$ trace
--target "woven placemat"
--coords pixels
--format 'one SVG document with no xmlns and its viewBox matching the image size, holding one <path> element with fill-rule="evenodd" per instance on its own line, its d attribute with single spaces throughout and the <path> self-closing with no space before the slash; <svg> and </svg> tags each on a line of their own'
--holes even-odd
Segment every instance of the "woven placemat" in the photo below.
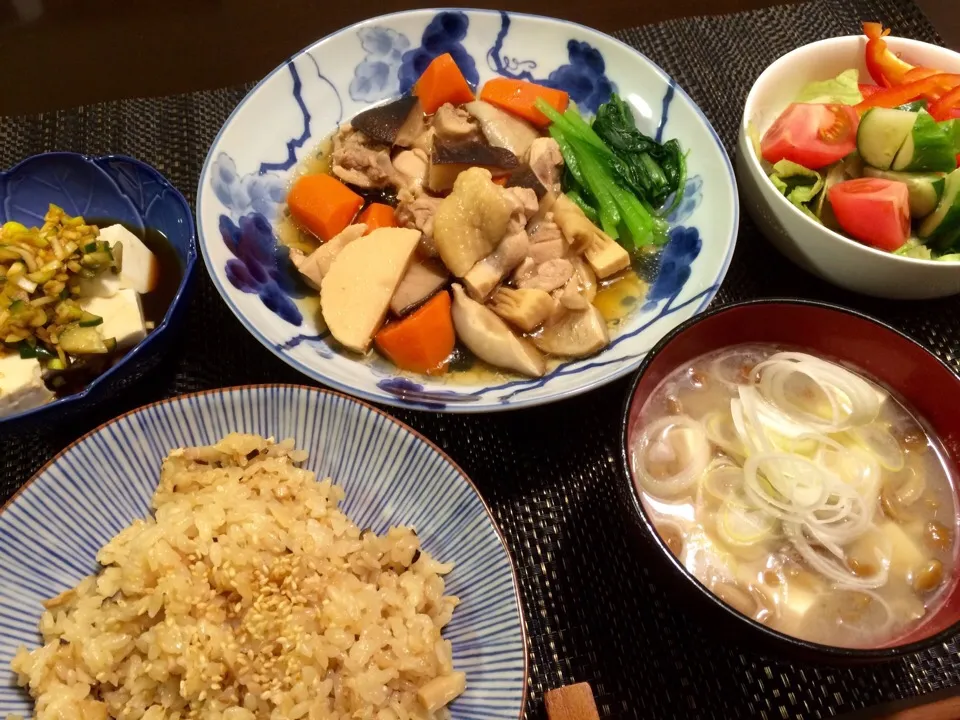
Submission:
<svg viewBox="0 0 960 720">
<path fill-rule="evenodd" d="M 532 655 L 528 717 L 543 717 L 542 691 L 564 684 L 587 680 L 593 685 L 602 714 L 607 717 L 824 718 L 960 683 L 960 657 L 956 640 L 907 659 L 877 667 L 838 669 L 767 662 L 749 650 L 711 639 L 695 616 L 681 613 L 658 579 L 658 566 L 639 553 L 634 522 L 617 493 L 620 411 L 627 386 L 624 380 L 585 396 L 545 408 L 488 416 L 444 416 L 408 411 L 393 413 L 437 442 L 473 477 L 505 533 L 517 566 Z M 940 43 L 934 30 L 915 5 L 884 0 L 820 0 L 728 16 L 681 20 L 615 33 L 663 66 L 705 110 L 732 154 L 742 105 L 750 85 L 766 65 L 795 46 L 825 37 L 858 32 L 861 18 L 882 20 L 904 36 Z M 124 101 L 24 117 L 0 119 L 0 166 L 8 166 L 31 154 L 57 149 L 99 154 L 118 152 L 135 156 L 157 167 L 192 200 L 204 156 L 219 127 L 248 88 L 240 88 L 157 99 Z M 201 267 L 185 328 L 163 366 L 138 386 L 119 390 L 98 409 L 41 431 L 7 433 L 0 440 L 0 501 L 6 498 L 56 451 L 99 423 L 146 402 L 189 391 L 245 383 L 306 381 L 256 342 L 229 313 Z M 956 368 L 960 341 L 960 300 L 906 304 L 872 301 L 837 290 L 794 268 L 765 242 L 747 217 L 743 219 L 734 263 L 715 303 L 767 296 L 801 296 L 840 302 L 881 317 L 923 342 Z"/>
</svg>

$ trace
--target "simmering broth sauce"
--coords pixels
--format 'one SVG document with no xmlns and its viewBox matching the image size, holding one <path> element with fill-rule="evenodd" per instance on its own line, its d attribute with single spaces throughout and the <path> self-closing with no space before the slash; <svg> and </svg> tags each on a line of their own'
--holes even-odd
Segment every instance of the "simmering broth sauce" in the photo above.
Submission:
<svg viewBox="0 0 960 720">
<path fill-rule="evenodd" d="M 688 570 L 729 605 L 771 628 L 810 641 L 845 647 L 881 647 L 912 631 L 936 610 L 955 573 L 957 514 L 953 478 L 937 440 L 921 421 L 893 396 L 855 370 L 770 345 L 735 346 L 699 358 L 671 373 L 646 400 L 631 445 L 634 475 L 646 509 L 663 540 Z"/>
</svg>

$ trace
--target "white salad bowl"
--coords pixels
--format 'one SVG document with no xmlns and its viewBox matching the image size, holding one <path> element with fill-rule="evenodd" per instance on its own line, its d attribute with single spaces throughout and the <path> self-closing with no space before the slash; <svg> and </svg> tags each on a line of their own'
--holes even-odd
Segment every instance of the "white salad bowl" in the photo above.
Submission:
<svg viewBox="0 0 960 720">
<path fill-rule="evenodd" d="M 200 244 L 212 279 L 229 307 L 256 338 L 284 361 L 318 382 L 374 402 L 452 412 L 493 411 L 546 403 L 583 392 L 631 372 L 665 332 L 705 308 L 719 288 L 733 255 L 739 216 L 738 196 L 731 164 L 711 124 L 687 95 L 657 66 L 627 45 L 586 27 L 554 19 L 495 11 L 461 10 L 418 10 L 374 18 L 340 31 L 301 51 L 262 80 L 234 110 L 212 145 L 199 180 L 197 210 Z M 537 379 L 508 379 L 490 384 L 448 376 L 437 378 L 405 374 L 373 353 L 364 358 L 348 355 L 329 342 L 312 297 L 308 299 L 294 278 L 286 248 L 278 244 L 273 230 L 296 164 L 354 114 L 408 90 L 416 79 L 415 67 L 445 52 L 453 54 L 469 81 L 478 85 L 497 75 L 544 81 L 568 91 L 582 111 L 594 112 L 614 89 L 632 105 L 640 129 L 649 134 L 678 139 L 689 154 L 685 198 L 670 217 L 670 241 L 661 255 L 660 271 L 644 304 L 622 322 L 607 349 L 593 357 L 563 364 Z"/>
<path fill-rule="evenodd" d="M 866 38 L 862 36 L 845 36 L 820 41 L 803 46 L 779 58 L 761 74 L 748 94 L 739 133 L 737 159 L 737 174 L 746 208 L 768 240 L 793 262 L 833 284 L 862 294 L 891 299 L 928 299 L 960 294 L 960 263 L 902 257 L 861 244 L 814 221 L 792 204 L 770 182 L 754 150 L 750 136 L 751 126 L 761 137 L 807 82 L 833 78 L 845 70 L 857 67 L 862 83 L 872 83 L 864 58 Z M 886 37 L 888 47 L 913 64 L 941 69 L 947 72 L 960 72 L 960 55 L 945 48 L 904 38 Z"/>
</svg>

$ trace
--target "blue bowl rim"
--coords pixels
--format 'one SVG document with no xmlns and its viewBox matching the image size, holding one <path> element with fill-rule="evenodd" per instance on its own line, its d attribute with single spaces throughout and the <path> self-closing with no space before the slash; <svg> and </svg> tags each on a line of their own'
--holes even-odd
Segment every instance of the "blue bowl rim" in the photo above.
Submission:
<svg viewBox="0 0 960 720">
<path fill-rule="evenodd" d="M 706 294 L 694 312 L 694 317 L 698 317 L 716 296 L 730 268 L 738 239 L 741 209 L 736 173 L 722 140 L 707 115 L 672 76 L 645 54 L 613 36 L 581 23 L 532 13 L 468 7 L 430 7 L 404 10 L 375 16 L 353 23 L 317 39 L 289 56 L 254 85 L 231 112 L 212 141 L 199 175 L 196 195 L 197 229 L 207 271 L 223 301 L 248 332 L 262 345 L 282 361 L 310 379 L 362 400 L 404 409 L 424 409 L 423 402 L 389 394 L 382 396 L 327 377 L 320 377 L 307 366 L 283 351 L 263 335 L 229 298 L 211 263 L 207 258 L 205 235 L 199 218 L 205 182 L 213 159 L 213 152 L 225 130 L 248 101 L 276 74 L 281 71 L 291 62 L 319 44 L 374 21 L 387 21 L 395 17 L 420 13 L 463 12 L 487 15 L 506 13 L 510 16 L 560 23 L 593 33 L 641 58 L 688 102 L 705 125 L 721 154 L 732 190 L 734 211 L 730 246 L 718 272 L 714 290 Z M 610 376 L 540 398 L 498 403 L 479 408 L 470 403 L 445 403 L 442 409 L 430 408 L 436 411 L 454 414 L 502 412 L 557 402 L 587 393 L 629 375 L 639 367 L 643 358 L 635 358 Z"/>
<path fill-rule="evenodd" d="M 27 157 L 0 174 L 9 176 L 26 164 L 44 157 L 69 157 L 99 166 L 101 162 L 117 160 L 137 165 L 156 176 L 168 191 L 172 192 L 176 200 L 182 204 L 189 223 L 190 236 L 187 251 L 187 257 L 181 282 L 162 321 L 139 343 L 123 355 L 119 362 L 97 377 L 80 391 L 34 408 L 5 417 L 0 418 L 0 427 L 14 421 L 21 421 L 27 418 L 34 420 L 39 416 L 86 400 L 90 394 L 95 392 L 100 384 L 137 356 L 144 354 L 146 349 L 154 340 L 167 331 L 174 311 L 183 299 L 194 273 L 198 254 L 197 228 L 193 210 L 181 192 L 157 169 L 145 162 L 123 154 L 113 154 L 94 156 L 68 151 L 52 151 Z"/>
<path fill-rule="evenodd" d="M 26 489 L 60 460 L 67 453 L 79 444 L 104 430 L 109 426 L 127 417 L 159 406 L 209 395 L 221 395 L 238 391 L 281 389 L 301 390 L 340 398 L 372 412 L 395 425 L 432 449 L 460 475 L 479 500 L 508 559 L 518 614 L 523 651 L 523 689 L 519 711 L 518 720 L 523 720 L 529 695 L 530 651 L 526 619 L 524 612 L 516 563 L 504 536 L 489 505 L 470 477 L 447 453 L 431 440 L 410 426 L 377 407 L 341 392 L 306 385 L 289 383 L 258 383 L 209 389 L 183 394 L 149 403 L 121 414 L 101 424 L 67 445 L 32 475 L 0 508 L 0 515 L 14 503 Z"/>
<path fill-rule="evenodd" d="M 872 663 L 892 660 L 925 650 L 947 640 L 960 630 L 960 620 L 931 636 L 905 644 L 880 648 L 851 648 L 827 645 L 802 639 L 773 629 L 739 612 L 718 597 L 686 569 L 669 549 L 655 528 L 644 507 L 634 481 L 630 458 L 629 419 L 639 383 L 651 363 L 662 350 L 681 334 L 703 321 L 729 311 L 753 306 L 788 305 L 827 310 L 848 315 L 883 328 L 921 349 L 945 369 L 960 383 L 960 375 L 924 345 L 904 332 L 866 313 L 830 302 L 788 297 L 772 297 L 755 299 L 722 305 L 686 320 L 668 333 L 655 345 L 643 360 L 631 381 L 621 411 L 620 465 L 622 477 L 620 481 L 626 483 L 632 513 L 639 522 L 643 536 L 656 545 L 662 557 L 666 559 L 675 575 L 682 576 L 692 591 L 712 605 L 721 609 L 735 623 L 745 624 L 755 636 L 766 644 L 799 656 L 816 656 L 825 661 L 867 662 Z"/>
</svg>

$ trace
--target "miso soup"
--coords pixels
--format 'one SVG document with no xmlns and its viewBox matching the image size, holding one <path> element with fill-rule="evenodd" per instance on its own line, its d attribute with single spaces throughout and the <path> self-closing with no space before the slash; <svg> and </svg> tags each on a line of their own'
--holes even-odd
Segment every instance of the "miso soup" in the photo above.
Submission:
<svg viewBox="0 0 960 720">
<path fill-rule="evenodd" d="M 877 647 L 887 645 L 919 626 L 936 610 L 954 574 L 958 517 L 951 469 L 937 439 L 922 421 L 889 392 L 856 370 L 806 354 L 768 345 L 742 345 L 705 355 L 671 373 L 647 399 L 630 445 L 635 480 L 647 512 L 668 547 L 693 575 L 736 610 L 779 631 L 810 641 L 842 647 Z"/>
</svg>

